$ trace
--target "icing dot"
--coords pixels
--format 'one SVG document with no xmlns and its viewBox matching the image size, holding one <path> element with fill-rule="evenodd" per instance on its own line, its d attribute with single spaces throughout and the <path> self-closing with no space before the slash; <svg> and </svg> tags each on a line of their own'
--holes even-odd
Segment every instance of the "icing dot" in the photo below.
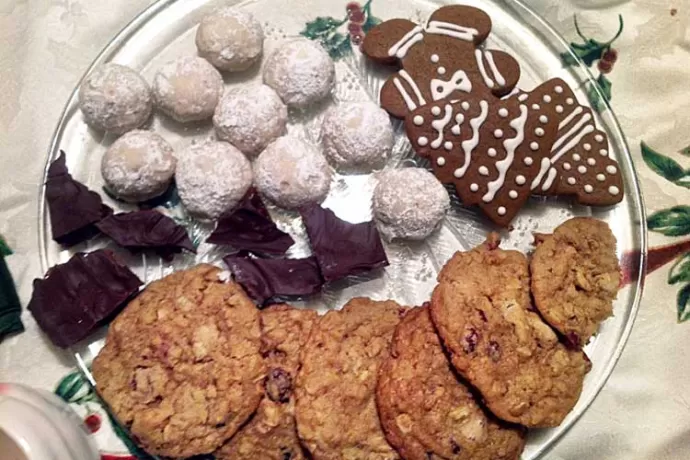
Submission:
<svg viewBox="0 0 690 460">
<path fill-rule="evenodd" d="M 539 110 L 540 108 L 540 106 L 539 105 L 535 103 L 535 104 L 532 105 L 532 109 L 535 110 Z"/>
<path fill-rule="evenodd" d="M 581 156 L 578 154 L 576 153 L 572 155 L 573 160 L 577 162 L 581 160 Z"/>
<path fill-rule="evenodd" d="M 608 156 L 608 151 L 605 149 L 600 149 L 599 153 L 603 156 Z"/>
<path fill-rule="evenodd" d="M 555 87 L 554 90 L 556 93 L 560 94 L 564 91 L 563 90 L 562 86 L 559 85 Z"/>
<path fill-rule="evenodd" d="M 530 145 L 531 150 L 535 151 L 539 149 L 539 144 L 536 142 L 531 142 Z"/>
<path fill-rule="evenodd" d="M 431 62 L 434 63 L 438 63 L 440 59 L 438 55 L 436 54 L 432 54 L 431 57 Z"/>
<path fill-rule="evenodd" d="M 449 151 L 452 150 L 453 146 L 452 142 L 448 141 L 447 140 L 444 144 L 444 148 Z"/>
<path fill-rule="evenodd" d="M 459 124 L 463 123 L 464 121 L 464 115 L 462 113 L 458 113 L 455 117 L 456 122 Z"/>
<path fill-rule="evenodd" d="M 520 175 L 516 176 L 515 182 L 519 185 L 523 185 L 526 183 L 526 179 L 523 175 Z"/>
<path fill-rule="evenodd" d="M 494 137 L 499 138 L 501 138 L 503 135 L 503 131 L 500 129 L 496 129 L 494 132 Z"/>
<path fill-rule="evenodd" d="M 502 206 L 501 206 L 497 209 L 497 213 L 502 216 L 506 214 L 506 208 Z"/>
<path fill-rule="evenodd" d="M 514 190 L 510 190 L 509 193 L 509 197 L 512 199 L 516 199 L 518 196 L 518 192 Z"/>
<path fill-rule="evenodd" d="M 598 134 L 596 135 L 595 136 L 595 140 L 600 143 L 603 142 L 603 135 L 599 134 Z"/>
<path fill-rule="evenodd" d="M 557 113 L 561 113 L 565 110 L 564 109 L 562 105 L 557 105 L 555 108 L 555 109 Z"/>
<path fill-rule="evenodd" d="M 591 144 L 587 143 L 586 143 L 582 145 L 584 146 L 583 147 L 585 151 L 590 151 L 592 147 Z"/>
<path fill-rule="evenodd" d="M 488 151 L 488 155 L 491 157 L 495 157 L 497 154 L 497 152 L 495 148 L 489 148 Z"/>
<path fill-rule="evenodd" d="M 593 158 L 588 158 L 587 160 L 587 164 L 591 166 L 595 166 L 596 164 L 596 160 Z"/>
<path fill-rule="evenodd" d="M 418 141 L 418 145 L 422 146 L 426 146 L 428 143 L 428 138 L 423 136 L 419 137 L 417 141 Z"/>
<path fill-rule="evenodd" d="M 574 102 L 575 101 L 571 98 L 567 98 L 566 100 L 566 104 L 568 105 L 572 105 Z"/>
<path fill-rule="evenodd" d="M 446 163 L 446 161 L 444 157 L 440 156 L 441 157 L 438 157 L 436 162 L 438 166 L 444 166 Z"/>
<path fill-rule="evenodd" d="M 543 129 L 538 127 L 538 128 L 535 129 L 535 133 L 538 137 L 542 137 L 544 134 L 545 133 Z"/>
<path fill-rule="evenodd" d="M 563 165 L 563 169 L 567 171 L 568 171 L 572 168 L 571 167 L 570 163 L 566 162 Z"/>
<path fill-rule="evenodd" d="M 500 108 L 498 112 L 499 116 L 503 117 L 503 118 L 507 117 L 509 113 L 507 109 L 503 108 Z"/>
<path fill-rule="evenodd" d="M 618 187 L 614 186 L 610 186 L 608 190 L 611 195 L 615 195 L 619 194 L 620 191 Z"/>
<path fill-rule="evenodd" d="M 518 96 L 518 101 L 523 102 L 528 99 L 528 95 L 526 94 L 520 94 L 522 95 Z"/>
<path fill-rule="evenodd" d="M 460 170 L 459 168 L 455 170 L 453 174 L 454 174 L 454 177 L 459 178 L 461 178 L 463 174 L 461 168 Z"/>
<path fill-rule="evenodd" d="M 605 175 L 600 173 L 601 174 L 597 174 L 596 178 L 599 182 L 603 182 L 605 179 Z"/>
<path fill-rule="evenodd" d="M 473 182 L 470 186 L 470 190 L 473 192 L 474 192 L 478 191 L 479 187 L 478 184 L 474 183 Z"/>
<path fill-rule="evenodd" d="M 543 100 L 546 104 L 547 103 L 551 102 L 552 99 L 550 95 L 549 96 L 548 94 L 543 96 Z"/>
<path fill-rule="evenodd" d="M 576 183 L 576 179 L 573 177 L 569 177 L 567 180 L 568 184 L 573 185 L 577 184 Z"/>
<path fill-rule="evenodd" d="M 440 66 L 437 70 L 440 75 L 444 75 L 446 72 L 446 71 L 445 67 Z"/>
<path fill-rule="evenodd" d="M 485 166 L 480 166 L 478 169 L 479 174 L 484 176 L 488 176 L 489 175 L 489 171 L 487 167 Z"/>
<path fill-rule="evenodd" d="M 617 170 L 616 166 L 610 165 L 606 167 L 606 172 L 611 175 L 616 174 Z"/>
<path fill-rule="evenodd" d="M 456 135 L 460 135 L 461 131 L 461 129 L 459 125 L 455 125 L 451 128 L 451 132 Z"/>
<path fill-rule="evenodd" d="M 436 116 L 440 115 L 441 111 L 441 108 L 437 106 L 434 106 L 431 110 L 432 114 Z"/>
<path fill-rule="evenodd" d="M 468 110 L 470 106 L 469 102 L 465 101 L 464 100 L 461 104 L 462 109 L 464 110 Z"/>
<path fill-rule="evenodd" d="M 542 123 L 547 123 L 548 121 L 548 117 L 546 115 L 542 115 L 539 117 L 539 121 Z"/>
<path fill-rule="evenodd" d="M 583 165 L 580 165 L 578 168 L 578 172 L 582 174 L 585 174 L 587 172 L 587 168 Z"/>
<path fill-rule="evenodd" d="M 422 125 L 424 122 L 424 118 L 420 115 L 416 115 L 413 119 L 414 124 L 418 126 Z"/>
<path fill-rule="evenodd" d="M 591 184 L 586 184 L 584 187 L 585 192 L 588 193 L 592 193 L 593 191 L 593 186 L 589 185 Z"/>
<path fill-rule="evenodd" d="M 523 161 L 525 164 L 525 165 L 529 166 L 533 164 L 533 160 L 532 157 L 525 157 L 523 160 Z"/>
</svg>

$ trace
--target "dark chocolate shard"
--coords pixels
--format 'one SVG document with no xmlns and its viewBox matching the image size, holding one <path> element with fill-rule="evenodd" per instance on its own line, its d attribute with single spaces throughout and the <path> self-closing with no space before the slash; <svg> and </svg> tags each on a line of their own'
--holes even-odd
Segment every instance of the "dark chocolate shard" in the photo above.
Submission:
<svg viewBox="0 0 690 460">
<path fill-rule="evenodd" d="M 41 328 L 56 346 L 65 348 L 82 340 L 115 315 L 129 298 L 138 291 L 143 283 L 128 267 L 119 263 L 111 252 L 106 250 L 99 250 L 89 253 L 76 253 L 68 262 L 52 267 L 43 279 L 34 279 L 33 292 L 28 308 Z"/>
<path fill-rule="evenodd" d="M 379 233 L 373 221 L 353 224 L 340 219 L 330 209 L 325 209 L 318 205 L 311 205 L 300 210 L 313 252 L 317 260 L 324 279 L 328 282 L 338 280 L 348 276 L 388 266 L 389 264 Z"/>
<path fill-rule="evenodd" d="M 183 248 L 195 254 L 196 250 L 185 229 L 172 219 L 154 210 L 142 210 L 138 211 L 110 215 L 96 224 L 97 228 L 112 239 L 119 245 L 134 252 L 151 249 L 167 260 L 171 260 L 174 254 L 180 252 Z"/>
<path fill-rule="evenodd" d="M 302 297 L 314 294 L 321 290 L 323 282 L 316 259 L 312 257 L 297 259 L 259 259 L 247 257 L 244 253 L 239 255 L 230 255 L 225 257 L 224 261 L 231 271 L 236 282 L 242 285 L 252 299 L 259 305 L 263 305 L 269 300 L 275 297 Z"/>
<path fill-rule="evenodd" d="M 219 218 L 216 228 L 207 240 L 208 243 L 215 244 L 229 245 L 239 250 L 246 250 L 254 253 L 276 255 L 283 255 L 294 243 L 293 238 L 288 234 L 280 230 L 272 220 L 260 197 L 255 190 L 251 189 L 237 208 L 225 213 Z"/>
<path fill-rule="evenodd" d="M 46 187 L 46 198 L 51 221 L 52 235 L 54 240 L 60 244 L 69 247 L 82 242 L 98 234 L 98 230 L 94 224 L 112 213 L 112 209 L 104 204 L 99 194 L 90 190 L 83 184 L 73 179 L 66 166 L 65 152 L 61 151 L 60 156 L 49 166 Z"/>
</svg>

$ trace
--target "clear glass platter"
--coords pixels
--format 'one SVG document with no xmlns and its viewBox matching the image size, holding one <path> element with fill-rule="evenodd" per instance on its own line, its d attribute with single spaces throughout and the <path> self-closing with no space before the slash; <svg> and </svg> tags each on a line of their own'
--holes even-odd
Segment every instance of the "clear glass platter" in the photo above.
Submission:
<svg viewBox="0 0 690 460">
<path fill-rule="evenodd" d="M 558 428 L 530 431 L 523 459 L 541 458 L 587 409 L 606 382 L 628 338 L 641 297 L 646 253 L 646 230 L 640 190 L 628 148 L 613 112 L 599 92 L 589 71 L 580 63 L 565 67 L 560 55 L 571 51 L 564 40 L 542 19 L 518 0 L 479 0 L 462 2 L 484 9 L 492 18 L 493 28 L 486 45 L 509 52 L 520 62 L 522 74 L 518 87 L 529 89 L 550 78 L 560 77 L 571 85 L 582 104 L 592 97 L 601 97 L 597 124 L 608 133 L 611 151 L 619 163 L 626 184 L 624 202 L 612 208 L 589 208 L 556 198 L 533 198 L 517 217 L 511 231 L 502 230 L 503 247 L 529 252 L 532 248 L 532 232 L 549 232 L 568 217 L 590 215 L 608 222 L 617 238 L 619 259 L 625 255 L 633 280 L 621 290 L 614 306 L 614 317 L 607 320 L 585 350 L 593 363 L 578 404 Z M 385 244 L 391 265 L 377 273 L 327 286 L 322 294 L 295 305 L 322 311 L 340 308 L 353 296 L 367 296 L 377 299 L 392 299 L 407 305 L 419 305 L 430 297 L 438 271 L 456 250 L 466 250 L 483 241 L 488 231 L 497 230 L 475 210 L 465 208 L 454 198 L 452 210 L 439 231 L 424 242 Z M 139 15 L 106 46 L 87 72 L 106 61 L 124 64 L 139 70 L 149 82 L 160 65 L 179 56 L 195 54 L 194 33 L 199 19 L 214 8 L 234 2 L 215 0 L 159 0 Z M 224 248 L 203 243 L 211 228 L 188 217 L 174 200 L 159 208 L 187 227 L 191 237 L 199 242 L 198 255 L 180 254 L 169 264 L 152 255 L 132 255 L 104 239 L 96 239 L 65 251 L 52 240 L 43 186 L 39 198 L 39 247 L 43 270 L 68 260 L 72 253 L 106 247 L 113 250 L 147 283 L 179 269 L 205 261 L 221 266 Z M 132 210 L 102 194 L 101 155 L 116 138 L 88 129 L 77 106 L 77 85 L 62 114 L 48 152 L 46 167 L 64 150 L 67 155 L 67 164 L 73 176 L 101 194 L 107 204 L 119 211 Z M 346 18 L 346 0 L 256 0 L 237 3 L 261 20 L 266 36 L 265 56 L 284 38 L 296 36 L 318 17 Z M 355 45 L 344 45 L 335 51 L 337 83 L 332 95 L 332 101 L 378 100 L 378 92 L 386 73 L 365 60 Z M 336 175 L 325 206 L 334 210 L 339 217 L 355 223 L 371 219 L 371 197 L 376 180 L 374 175 Z M 445 2 L 418 0 L 374 0 L 364 5 L 372 16 L 383 20 L 399 16 L 420 22 Z M 213 136 L 210 122 L 184 127 L 156 113 L 148 126 L 166 138 L 178 150 L 197 140 Z M 328 102 L 303 112 L 291 112 L 288 131 L 318 145 L 320 121 Z M 288 251 L 289 258 L 309 255 L 309 248 L 299 216 L 273 207 L 269 209 L 280 228 L 290 233 L 298 243 Z M 394 151 L 387 169 L 410 165 L 427 166 L 413 154 L 398 122 Z M 89 364 L 103 345 L 104 330 L 71 349 L 78 364 L 89 378 Z M 258 67 L 240 75 L 225 76 L 226 86 L 261 79 Z M 332 29 L 349 41 L 346 21 Z"/>
</svg>

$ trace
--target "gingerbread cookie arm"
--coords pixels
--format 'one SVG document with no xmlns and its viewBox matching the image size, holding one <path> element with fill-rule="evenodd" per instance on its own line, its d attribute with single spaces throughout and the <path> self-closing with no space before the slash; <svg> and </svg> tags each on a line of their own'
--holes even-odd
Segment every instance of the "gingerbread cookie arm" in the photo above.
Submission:
<svg viewBox="0 0 690 460">
<path fill-rule="evenodd" d="M 410 47 L 423 39 L 423 28 L 411 21 L 404 19 L 394 19 L 383 22 L 371 29 L 366 35 L 362 44 L 362 52 L 369 58 L 376 62 L 389 65 L 398 63 Z"/>
</svg>

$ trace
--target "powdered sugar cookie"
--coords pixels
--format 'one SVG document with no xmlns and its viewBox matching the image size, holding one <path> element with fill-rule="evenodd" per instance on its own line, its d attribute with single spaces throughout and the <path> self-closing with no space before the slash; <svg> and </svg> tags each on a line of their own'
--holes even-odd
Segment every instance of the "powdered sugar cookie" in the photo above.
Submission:
<svg viewBox="0 0 690 460">
<path fill-rule="evenodd" d="M 115 141 L 102 157 L 101 170 L 107 189 L 119 199 L 129 202 L 140 202 L 154 198 L 164 193 L 169 186 L 175 173 L 176 163 L 172 147 L 159 135 L 149 131 L 135 130 L 127 133 Z"/>
<path fill-rule="evenodd" d="M 289 209 L 296 209 L 310 203 L 319 203 L 325 199 L 329 191 L 332 178 L 332 171 L 324 156 L 312 146 L 301 140 L 290 136 L 284 136 L 271 143 L 259 156 L 254 165 L 254 169 L 257 190 L 279 206 Z"/>
<path fill-rule="evenodd" d="M 234 208 L 244 196 L 252 183 L 252 171 L 250 163 L 240 151 L 228 143 L 210 141 L 192 145 L 178 155 L 178 165 L 175 177 L 179 195 L 183 204 L 190 213 L 202 219 L 217 219 L 224 211 Z"/>
<path fill-rule="evenodd" d="M 144 79 L 135 71 L 128 67 L 112 63 L 108 63 L 97 68 L 86 78 L 79 91 L 79 106 L 87 124 L 96 129 L 121 134 L 141 126 L 148 120 L 152 110 L 152 104 L 151 89 Z"/>
<path fill-rule="evenodd" d="M 263 82 L 275 90 L 287 105 L 299 108 L 303 108 L 322 99 L 328 95 L 333 86 L 335 73 L 334 64 L 327 52 L 319 44 L 304 38 L 299 38 L 284 43 L 268 57 L 263 74 Z"/>
<path fill-rule="evenodd" d="M 261 84 L 249 86 L 234 87 L 227 90 L 216 109 L 213 119 L 214 126 L 218 137 L 229 142 L 250 157 L 256 156 L 271 142 L 285 133 L 287 121 L 287 108 L 275 91 L 268 86 Z"/>
<path fill-rule="evenodd" d="M 223 83 L 222 76 L 207 60 L 192 56 L 187 56 L 172 61 L 161 67 L 154 78 L 153 85 L 153 92 L 155 101 L 158 108 L 167 115 L 180 122 L 188 122 L 201 120 L 211 117 L 223 91 Z"/>
<path fill-rule="evenodd" d="M 383 110 L 371 102 L 355 102 L 353 103 L 342 103 L 328 110 L 324 119 L 321 132 L 324 152 L 328 160 L 339 172 L 369 172 L 375 169 L 383 167 L 388 159 L 393 145 L 393 131 L 388 114 Z"/>
<path fill-rule="evenodd" d="M 264 37 L 262 28 L 258 21 L 249 13 L 233 7 L 225 7 L 217 10 L 202 19 L 196 32 L 196 45 L 200 56 L 208 60 L 218 69 L 229 72 L 234 72 L 246 70 L 259 61 L 262 54 Z"/>
</svg>

